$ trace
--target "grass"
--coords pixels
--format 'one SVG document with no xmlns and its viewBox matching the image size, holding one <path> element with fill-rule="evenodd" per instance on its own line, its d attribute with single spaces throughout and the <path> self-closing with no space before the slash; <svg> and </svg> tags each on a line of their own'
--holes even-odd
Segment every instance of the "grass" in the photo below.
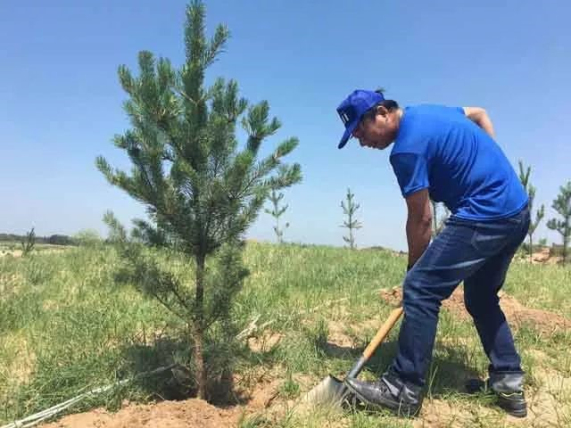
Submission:
<svg viewBox="0 0 571 428">
<path fill-rule="evenodd" d="M 25 258 L 0 257 L 0 422 L 10 422 L 66 400 L 92 387 L 102 386 L 175 362 L 188 363 L 190 344 L 182 323 L 156 302 L 142 297 L 131 286 L 117 286 L 114 277 L 119 261 L 112 249 L 96 246 L 91 248 L 72 248 L 62 252 L 40 252 Z M 315 411 L 308 415 L 298 411 L 296 400 L 329 372 L 341 378 L 393 308 L 379 298 L 379 290 L 401 285 L 406 259 L 386 250 L 350 251 L 346 249 L 314 246 L 249 243 L 245 253 L 246 263 L 251 272 L 236 303 L 235 316 L 240 327 L 245 328 L 252 319 L 258 318 L 258 325 L 269 323 L 266 332 L 259 332 L 258 340 L 264 343 L 263 333 L 280 338 L 254 353 L 245 344 L 237 356 L 236 371 L 242 379 L 242 386 L 255 386 L 262 371 L 276 380 L 278 410 L 260 409 L 241 418 L 240 427 L 409 427 L 414 422 L 379 413 Z M 473 326 L 443 310 L 428 381 L 424 426 L 435 426 L 431 418 L 436 418 L 440 426 L 508 426 L 511 422 L 484 397 L 467 397 L 460 391 L 466 377 L 485 374 L 487 363 Z M 547 394 L 560 405 L 560 414 L 549 419 L 554 426 L 566 427 L 571 417 L 571 392 L 568 388 L 571 366 L 568 348 L 571 341 L 571 332 L 563 331 L 547 336 L 535 330 L 533 325 L 526 325 L 514 332 L 527 374 L 527 393 L 539 398 Z M 510 271 L 505 290 L 528 307 L 548 310 L 571 319 L 571 269 L 557 266 L 540 266 L 517 262 Z M 77 412 L 99 406 L 117 409 L 123 400 L 142 402 L 158 398 L 180 398 L 186 391 L 167 376 L 157 376 L 139 380 L 75 406 L 72 411 Z M 372 380 L 383 372 L 396 352 L 396 333 L 395 328 L 361 376 Z M 171 269 L 181 276 L 193 276 L 184 265 L 172 263 Z"/>
</svg>

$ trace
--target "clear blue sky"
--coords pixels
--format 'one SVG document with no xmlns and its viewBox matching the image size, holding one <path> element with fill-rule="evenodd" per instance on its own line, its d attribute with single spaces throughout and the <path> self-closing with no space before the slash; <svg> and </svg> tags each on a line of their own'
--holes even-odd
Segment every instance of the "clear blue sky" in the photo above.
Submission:
<svg viewBox="0 0 571 428">
<path fill-rule="evenodd" d="M 284 199 L 290 206 L 284 217 L 292 226 L 284 233 L 287 241 L 342 245 L 342 213 L 339 204 L 349 186 L 355 194 L 363 227 L 357 234 L 358 246 L 382 245 L 398 249 L 406 249 L 404 229 L 406 210 L 388 161 L 388 152 L 369 151 L 351 143 L 343 151 L 336 148 L 343 127 L 334 110 L 345 95 L 356 88 L 386 87 L 388 95 L 403 104 L 438 103 L 455 106 L 473 105 L 486 107 L 495 123 L 498 141 L 516 168 L 518 158 L 533 166 L 532 180 L 538 189 L 537 202 L 546 204 L 547 218 L 554 215 L 551 205 L 560 185 L 571 179 L 571 122 L 568 118 L 571 95 L 571 2 L 566 0 L 528 1 L 333 1 L 207 1 L 207 22 L 209 31 L 223 21 L 233 33 L 226 52 L 209 72 L 209 82 L 219 75 L 238 80 L 242 95 L 252 101 L 269 100 L 273 112 L 284 124 L 271 146 L 292 135 L 300 138 L 300 146 L 289 159 L 302 164 L 304 183 L 286 191 Z M 88 228 L 107 234 L 101 219 L 105 210 L 112 208 L 124 223 L 143 213 L 141 206 L 119 190 L 110 186 L 94 165 L 95 156 L 102 154 L 115 166 L 128 166 L 124 154 L 111 144 L 112 135 L 123 132 L 128 124 L 121 105 L 125 98 L 116 76 L 117 65 L 126 64 L 135 70 L 137 52 L 144 49 L 171 59 L 178 66 L 183 60 L 182 34 L 186 1 L 130 0 L 52 0 L 43 2 L 28 0 L 0 0 L 0 201 L 0 232 L 23 233 L 35 225 L 37 234 L 72 233 Z M 259 240 L 273 240 L 272 219 L 263 213 L 248 235 Z M 538 237 L 560 239 L 543 224 Z"/>
</svg>

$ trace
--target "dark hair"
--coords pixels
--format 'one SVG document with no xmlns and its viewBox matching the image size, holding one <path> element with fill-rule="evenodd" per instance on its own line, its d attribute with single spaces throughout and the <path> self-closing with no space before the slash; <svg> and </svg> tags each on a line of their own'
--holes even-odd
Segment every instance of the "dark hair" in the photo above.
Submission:
<svg viewBox="0 0 571 428">
<path fill-rule="evenodd" d="M 375 107 L 383 106 L 384 107 L 389 111 L 397 110 L 399 107 L 398 103 L 394 100 L 385 99 L 385 100 L 377 104 Z M 378 89 L 374 91 L 379 94 L 384 96 L 385 89 L 384 91 L 383 87 Z"/>
<path fill-rule="evenodd" d="M 377 114 L 378 107 L 382 106 L 390 112 L 397 110 L 399 106 L 397 102 L 393 100 L 385 100 L 376 104 L 367 110 L 362 116 L 361 120 L 369 119 L 373 119 Z M 380 88 L 374 91 L 383 96 L 384 89 Z"/>
</svg>

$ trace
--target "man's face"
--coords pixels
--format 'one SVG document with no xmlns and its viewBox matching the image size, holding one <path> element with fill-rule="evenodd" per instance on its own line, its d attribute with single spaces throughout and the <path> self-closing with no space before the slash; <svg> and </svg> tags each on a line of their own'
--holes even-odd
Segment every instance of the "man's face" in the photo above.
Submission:
<svg viewBox="0 0 571 428">
<path fill-rule="evenodd" d="M 361 121 L 353 133 L 353 137 L 357 138 L 360 142 L 360 146 L 383 150 L 389 146 L 396 138 L 398 131 L 399 118 L 396 111 L 389 112 L 386 108 L 381 106 L 374 110 L 367 112 L 363 117 Z"/>
</svg>

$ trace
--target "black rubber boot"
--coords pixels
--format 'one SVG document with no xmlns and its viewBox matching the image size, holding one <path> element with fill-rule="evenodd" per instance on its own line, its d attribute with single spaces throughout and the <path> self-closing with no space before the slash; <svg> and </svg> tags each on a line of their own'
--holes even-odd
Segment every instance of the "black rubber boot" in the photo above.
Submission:
<svg viewBox="0 0 571 428">
<path fill-rule="evenodd" d="M 400 416 L 412 417 L 417 415 L 421 409 L 423 397 L 420 387 L 407 385 L 394 375 L 389 374 L 385 374 L 377 382 L 366 382 L 353 378 L 346 378 L 345 383 L 350 391 L 361 401 L 367 405 L 376 408 L 383 409 L 387 409 Z"/>
<path fill-rule="evenodd" d="M 527 416 L 527 406 L 523 390 L 517 390 L 507 391 L 509 390 L 498 391 L 491 387 L 490 383 L 490 379 L 484 381 L 480 379 L 470 379 L 466 384 L 466 389 L 469 394 L 483 393 L 497 396 L 497 405 L 509 414 L 515 417 L 523 417 Z"/>
</svg>

